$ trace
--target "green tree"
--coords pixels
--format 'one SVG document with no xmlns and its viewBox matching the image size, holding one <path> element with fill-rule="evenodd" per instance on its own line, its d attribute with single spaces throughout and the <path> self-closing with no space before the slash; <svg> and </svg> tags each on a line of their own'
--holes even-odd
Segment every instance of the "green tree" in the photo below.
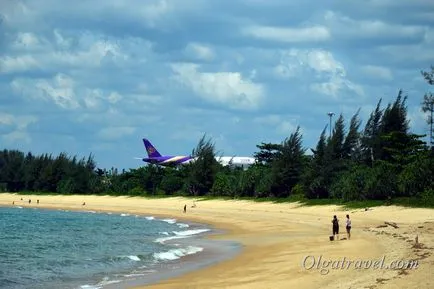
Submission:
<svg viewBox="0 0 434 289">
<path fill-rule="evenodd" d="M 379 159 L 381 151 L 381 143 L 380 139 L 381 135 L 381 121 L 383 114 L 383 110 L 382 112 L 381 105 L 382 99 L 380 99 L 377 104 L 376 109 L 371 113 L 369 118 L 365 126 L 361 141 L 362 151 L 363 157 L 366 163 L 372 167 L 375 160 Z"/>
<path fill-rule="evenodd" d="M 305 150 L 302 146 L 302 135 L 300 131 L 300 127 L 297 127 L 296 131 L 290 135 L 290 137 L 284 140 L 280 152 L 273 162 L 272 167 L 273 183 L 272 190 L 276 197 L 285 197 L 289 196 L 292 189 L 300 180 L 303 173 L 303 157 Z"/>
<path fill-rule="evenodd" d="M 434 95 L 430 92 L 429 92 L 424 95 L 424 98 L 422 102 L 422 108 L 421 108 L 423 112 L 428 114 L 427 119 L 427 123 L 430 127 L 430 140 L 429 142 L 432 149 L 434 143 L 433 136 L 434 110 Z M 431 66 L 431 71 L 423 71 L 421 72 L 424 78 L 427 82 L 430 85 L 434 85 L 434 66 Z"/>
<path fill-rule="evenodd" d="M 266 165 L 271 165 L 271 164 L 277 155 L 278 155 L 282 148 L 282 144 L 265 143 L 263 141 L 260 145 L 256 145 L 256 147 L 260 150 L 254 154 L 254 158 L 258 161 L 258 163 Z"/>
<path fill-rule="evenodd" d="M 195 159 L 195 161 L 187 165 L 189 171 L 186 184 L 186 189 L 190 192 L 195 195 L 204 195 L 210 192 L 213 185 L 215 176 L 217 172 L 219 165 L 215 158 L 215 146 L 210 139 L 206 140 L 206 135 L 202 135 L 204 136 L 199 140 L 197 147 L 193 150 L 192 155 Z"/>
</svg>

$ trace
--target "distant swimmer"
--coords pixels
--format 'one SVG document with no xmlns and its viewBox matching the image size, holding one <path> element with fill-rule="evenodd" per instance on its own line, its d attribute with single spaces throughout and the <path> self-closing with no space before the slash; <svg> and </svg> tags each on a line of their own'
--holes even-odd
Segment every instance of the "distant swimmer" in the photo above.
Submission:
<svg viewBox="0 0 434 289">
<path fill-rule="evenodd" d="M 347 220 L 346 218 L 346 229 L 348 237 L 349 240 L 351 236 L 351 226 L 352 226 L 350 218 L 348 214 L 346 216 Z"/>
<path fill-rule="evenodd" d="M 187 207 L 185 204 L 184 207 L 183 212 L 186 213 Z"/>
<path fill-rule="evenodd" d="M 336 215 L 335 214 L 332 220 L 332 222 L 333 226 L 332 224 L 333 237 L 335 237 L 335 234 L 338 241 L 339 237 L 339 220 L 338 220 Z"/>
</svg>

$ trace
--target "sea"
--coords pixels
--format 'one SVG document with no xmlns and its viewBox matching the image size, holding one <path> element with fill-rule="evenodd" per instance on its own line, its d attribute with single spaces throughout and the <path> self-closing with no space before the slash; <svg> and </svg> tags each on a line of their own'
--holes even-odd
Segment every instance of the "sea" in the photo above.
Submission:
<svg viewBox="0 0 434 289">
<path fill-rule="evenodd" d="M 150 284 L 216 263 L 234 257 L 242 248 L 235 242 L 204 239 L 205 235 L 219 232 L 203 224 L 179 222 L 175 219 L 117 213 L 86 211 L 53 210 L 16 206 L 14 207 L 0 207 L 0 288 L 20 289 L 25 288 L 44 289 L 57 288 L 97 289 L 102 288 L 127 288 L 133 286 Z"/>
</svg>

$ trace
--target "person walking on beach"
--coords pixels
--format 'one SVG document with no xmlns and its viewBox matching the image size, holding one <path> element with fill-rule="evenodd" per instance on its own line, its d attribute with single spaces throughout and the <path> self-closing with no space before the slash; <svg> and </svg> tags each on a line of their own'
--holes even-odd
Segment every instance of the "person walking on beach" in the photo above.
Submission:
<svg viewBox="0 0 434 289">
<path fill-rule="evenodd" d="M 333 236 L 334 238 L 336 234 L 336 238 L 338 241 L 339 237 L 339 220 L 338 220 L 336 215 L 335 214 L 332 220 L 332 226 Z"/>
<path fill-rule="evenodd" d="M 185 204 L 184 207 L 183 212 L 186 213 L 186 210 L 187 206 Z"/>
<path fill-rule="evenodd" d="M 349 216 L 347 213 L 346 218 L 347 218 L 346 221 L 346 228 L 348 239 L 349 240 L 351 236 L 351 232 L 350 234 L 351 228 L 351 221 Z"/>
</svg>

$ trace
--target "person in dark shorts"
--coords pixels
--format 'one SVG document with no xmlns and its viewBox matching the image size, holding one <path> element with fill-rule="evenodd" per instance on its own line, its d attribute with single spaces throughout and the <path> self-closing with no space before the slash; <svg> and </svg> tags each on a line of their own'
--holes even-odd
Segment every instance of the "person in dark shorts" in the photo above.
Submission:
<svg viewBox="0 0 434 289">
<path fill-rule="evenodd" d="M 336 237 L 336 239 L 339 239 L 339 220 L 338 220 L 336 215 L 334 215 L 332 222 L 333 226 L 332 224 L 333 237 L 337 236 Z"/>
<path fill-rule="evenodd" d="M 346 218 L 347 218 L 346 221 L 346 228 L 348 239 L 350 239 L 351 235 L 350 230 L 351 232 L 351 221 L 349 216 L 347 213 Z"/>
</svg>

